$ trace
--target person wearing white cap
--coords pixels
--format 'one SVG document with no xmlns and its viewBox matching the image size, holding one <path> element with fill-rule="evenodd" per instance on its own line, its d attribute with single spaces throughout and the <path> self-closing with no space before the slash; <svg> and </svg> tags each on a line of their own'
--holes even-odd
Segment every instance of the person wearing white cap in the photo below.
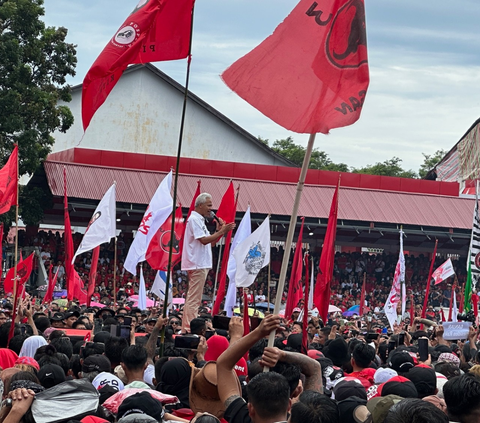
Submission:
<svg viewBox="0 0 480 423">
<path fill-rule="evenodd" d="M 374 383 L 377 384 L 381 384 L 386 382 L 392 378 L 396 376 L 398 376 L 398 374 L 395 370 L 388 368 L 380 368 L 378 369 L 377 369 L 374 375 Z"/>
</svg>

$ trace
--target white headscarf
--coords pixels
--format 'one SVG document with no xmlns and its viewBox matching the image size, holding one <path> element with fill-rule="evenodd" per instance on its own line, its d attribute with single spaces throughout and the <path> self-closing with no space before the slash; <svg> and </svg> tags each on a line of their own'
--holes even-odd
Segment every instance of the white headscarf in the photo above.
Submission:
<svg viewBox="0 0 480 423">
<path fill-rule="evenodd" d="M 32 336 L 25 339 L 20 352 L 19 357 L 25 357 L 23 356 L 34 358 L 37 349 L 42 346 L 47 345 L 47 341 L 41 336 Z"/>
</svg>

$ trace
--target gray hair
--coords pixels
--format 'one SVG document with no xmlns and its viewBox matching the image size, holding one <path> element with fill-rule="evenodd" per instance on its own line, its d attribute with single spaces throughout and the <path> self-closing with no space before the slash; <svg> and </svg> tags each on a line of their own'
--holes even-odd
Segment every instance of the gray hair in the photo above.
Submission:
<svg viewBox="0 0 480 423">
<path fill-rule="evenodd" d="M 212 197 L 208 192 L 207 194 L 206 192 L 201 194 L 196 198 L 195 203 L 195 207 L 196 207 L 205 203 L 206 203 L 207 199 L 212 199 Z"/>
</svg>

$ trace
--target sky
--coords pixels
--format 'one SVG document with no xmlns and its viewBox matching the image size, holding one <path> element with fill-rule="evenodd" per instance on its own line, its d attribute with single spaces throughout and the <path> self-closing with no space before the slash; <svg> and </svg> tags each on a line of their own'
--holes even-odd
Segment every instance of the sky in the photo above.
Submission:
<svg viewBox="0 0 480 423">
<path fill-rule="evenodd" d="M 480 115 L 480 2 L 476 0 L 458 0 L 454 2 L 443 0 L 365 0 L 370 76 L 370 84 L 360 119 L 350 127 L 333 129 L 329 135 L 318 134 L 315 147 L 326 152 L 333 162 L 341 162 L 357 168 L 396 157 L 403 159 L 403 168 L 417 171 L 423 160 L 422 153 L 432 154 L 439 149 L 450 150 Z M 225 69 L 268 37 L 296 5 L 295 1 L 276 0 L 196 0 L 190 84 L 190 90 L 252 134 L 273 141 L 291 136 L 297 144 L 307 145 L 308 135 L 295 133 L 286 130 L 266 117 L 235 94 L 223 83 L 219 76 Z M 73 85 L 80 84 L 89 68 L 114 34 L 137 4 L 137 0 L 45 0 L 45 23 L 50 26 L 65 26 L 69 31 L 66 41 L 77 45 L 77 75 L 68 82 Z M 156 62 L 156 66 L 180 83 L 185 83 L 186 60 L 172 62 Z"/>
</svg>

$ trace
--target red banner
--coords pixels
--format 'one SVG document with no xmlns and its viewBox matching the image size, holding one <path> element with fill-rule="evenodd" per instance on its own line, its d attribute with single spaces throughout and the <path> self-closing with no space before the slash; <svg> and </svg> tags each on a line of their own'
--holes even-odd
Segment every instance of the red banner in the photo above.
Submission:
<svg viewBox="0 0 480 423">
<path fill-rule="evenodd" d="M 225 297 L 226 289 L 226 275 L 230 253 L 231 240 L 233 231 L 229 231 L 225 238 L 225 243 L 223 252 L 221 268 L 218 277 L 219 282 L 215 301 L 212 312 L 212 316 L 219 313 L 221 303 Z M 217 212 L 217 216 L 222 219 L 226 223 L 231 223 L 235 221 L 236 208 L 236 204 L 234 188 L 231 181 L 223 197 Z"/>
<path fill-rule="evenodd" d="M 8 212 L 11 206 L 17 204 L 17 194 L 18 174 L 17 170 L 18 166 L 17 162 L 18 160 L 18 146 L 15 145 L 15 147 L 5 165 L 0 171 L 0 214 Z"/>
<path fill-rule="evenodd" d="M 189 51 L 192 13 L 194 0 L 145 0 L 139 3 L 112 38 L 93 64 L 84 79 L 82 91 L 82 117 L 84 131 L 87 128 L 96 110 L 102 105 L 129 64 L 134 64 L 179 59 L 187 57 Z"/>
<path fill-rule="evenodd" d="M 293 260 L 291 270 L 288 293 L 285 311 L 285 318 L 290 319 L 294 308 L 297 307 L 299 302 L 303 295 L 302 286 L 303 260 L 302 244 L 304 221 L 304 217 L 301 217 L 301 226 L 297 241 Z M 306 285 L 308 285 L 308 281 L 306 281 Z"/>
<path fill-rule="evenodd" d="M 308 323 L 309 319 L 308 312 L 309 312 L 308 307 L 308 303 L 310 283 L 309 284 L 310 278 L 309 271 L 310 267 L 309 262 L 309 257 L 308 253 L 304 256 L 305 272 L 305 285 L 304 300 L 303 317 L 302 340 L 302 353 L 308 354 Z M 303 220 L 302 223 L 303 226 Z"/>
<path fill-rule="evenodd" d="M 338 190 L 339 192 L 340 178 L 333 196 L 329 216 L 328 223 L 323 245 L 319 266 L 319 271 L 316 282 L 314 293 L 314 302 L 324 323 L 326 324 L 328 315 L 328 310 L 331 292 L 330 286 L 333 273 L 335 250 L 335 243 L 337 222 L 338 210 Z"/>
<path fill-rule="evenodd" d="M 88 308 L 89 306 L 90 308 L 91 298 L 95 291 L 98 262 L 100 249 L 100 246 L 96 246 L 93 250 L 90 269 L 89 274 L 89 279 L 86 302 Z"/>
<path fill-rule="evenodd" d="M 233 64 L 223 73 L 222 77 L 226 84 L 241 97 L 268 117 L 285 128 L 300 133 L 328 133 L 330 129 L 353 124 L 360 116 L 369 82 L 364 0 L 333 0 L 326 2 L 314 2 L 310 0 L 301 0 L 287 18 L 275 29 L 274 33 L 253 50 Z"/>
</svg>

